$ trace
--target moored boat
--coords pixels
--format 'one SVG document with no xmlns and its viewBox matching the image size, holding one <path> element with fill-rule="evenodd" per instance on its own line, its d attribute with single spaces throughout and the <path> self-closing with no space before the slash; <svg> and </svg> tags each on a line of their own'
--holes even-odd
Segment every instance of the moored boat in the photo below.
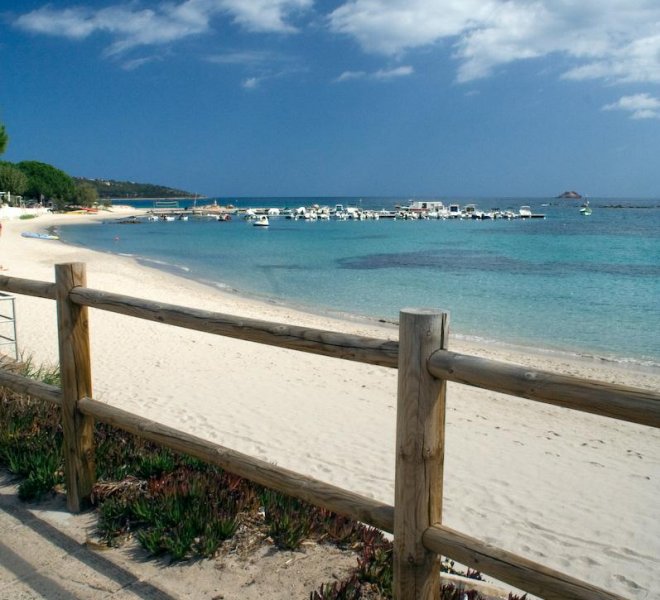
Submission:
<svg viewBox="0 0 660 600">
<path fill-rule="evenodd" d="M 22 237 L 49 240 L 58 240 L 60 239 L 58 235 L 46 233 L 30 232 L 22 232 L 21 235 Z"/>
</svg>

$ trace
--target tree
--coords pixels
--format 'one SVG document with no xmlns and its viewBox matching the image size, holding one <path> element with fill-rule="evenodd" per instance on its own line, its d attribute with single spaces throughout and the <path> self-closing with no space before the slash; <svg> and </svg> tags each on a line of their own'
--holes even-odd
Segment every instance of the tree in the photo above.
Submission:
<svg viewBox="0 0 660 600">
<path fill-rule="evenodd" d="M 52 200 L 60 207 L 74 198 L 75 190 L 73 179 L 66 173 L 48 164 L 35 161 L 24 161 L 16 164 L 16 167 L 24 173 L 28 179 L 28 186 L 25 192 L 27 196 L 41 200 L 45 198 Z"/>
<path fill-rule="evenodd" d="M 28 178 L 22 171 L 9 163 L 0 163 L 0 191 L 9 192 L 13 195 L 22 195 L 28 187 Z"/>
<path fill-rule="evenodd" d="M 2 155 L 5 151 L 9 141 L 9 138 L 6 132 L 4 125 L 0 124 L 0 155 Z"/>
<path fill-rule="evenodd" d="M 76 181 L 76 189 L 75 191 L 76 203 L 82 206 L 92 207 L 98 200 L 98 194 L 95 187 L 88 183 L 83 183 Z"/>
</svg>

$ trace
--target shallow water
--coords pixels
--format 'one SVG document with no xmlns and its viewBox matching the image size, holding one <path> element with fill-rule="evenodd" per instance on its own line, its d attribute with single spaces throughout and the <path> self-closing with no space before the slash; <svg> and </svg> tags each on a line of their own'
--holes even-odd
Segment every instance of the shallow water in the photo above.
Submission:
<svg viewBox="0 0 660 600">
<path fill-rule="evenodd" d="M 532 205 L 533 211 L 546 213 L 546 219 L 479 221 L 296 221 L 272 217 L 270 228 L 257 228 L 238 218 L 226 223 L 196 220 L 122 225 L 114 223 L 64 226 L 59 233 L 64 241 L 110 252 L 131 255 L 161 268 L 257 297 L 291 303 L 312 309 L 344 312 L 395 320 L 400 307 L 419 306 L 447 309 L 451 314 L 452 331 L 469 337 L 660 365 L 660 201 L 591 199 L 592 216 L 579 215 L 579 202 L 558 200 L 484 199 L 475 201 L 480 208 Z M 237 206 L 292 206 L 318 204 L 357 203 L 358 199 L 307 199 L 273 198 L 234 201 Z M 362 199 L 363 208 L 392 208 L 397 199 Z M 617 204 L 626 208 L 606 208 Z"/>
</svg>

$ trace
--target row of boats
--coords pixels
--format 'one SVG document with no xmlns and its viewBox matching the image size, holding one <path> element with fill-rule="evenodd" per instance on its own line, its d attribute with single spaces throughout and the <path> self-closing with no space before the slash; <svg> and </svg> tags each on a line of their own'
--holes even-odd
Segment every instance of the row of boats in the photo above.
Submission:
<svg viewBox="0 0 660 600">
<path fill-rule="evenodd" d="M 522 219 L 545 218 L 545 214 L 533 213 L 530 206 L 521 206 L 518 210 L 510 209 L 503 210 L 496 208 L 485 211 L 480 210 L 473 204 L 468 204 L 462 207 L 458 204 L 452 204 L 445 206 L 441 201 L 415 201 L 405 206 L 396 206 L 394 210 L 364 210 L 358 207 L 336 204 L 334 208 L 316 205 L 291 209 L 270 208 L 245 210 L 243 215 L 245 219 L 253 221 L 254 225 L 265 226 L 268 217 L 282 217 L 295 220 L 325 220 L 334 219 L 338 220 L 419 219 L 477 219 L 481 220 L 498 219 Z"/>
<path fill-rule="evenodd" d="M 118 221 L 121 224 L 137 224 L 145 222 L 152 222 L 163 221 L 167 222 L 180 221 L 187 221 L 192 218 L 195 219 L 217 221 L 230 221 L 232 217 L 229 212 L 212 214 L 196 213 L 189 214 L 184 212 L 170 213 L 149 214 L 145 216 L 132 216 L 124 218 Z"/>
<path fill-rule="evenodd" d="M 346 206 L 337 203 L 334 207 L 317 205 L 303 206 L 296 208 L 256 208 L 240 209 L 234 208 L 209 213 L 193 211 L 173 212 L 161 212 L 157 214 L 150 214 L 145 217 L 130 217 L 122 220 L 121 223 L 137 223 L 147 221 L 170 221 L 196 219 L 223 221 L 231 220 L 232 215 L 240 217 L 259 227 L 267 227 L 270 223 L 268 218 L 275 217 L 296 220 L 369 220 L 390 219 L 394 220 L 465 219 L 490 220 L 497 219 L 530 219 L 545 218 L 545 214 L 533 213 L 530 206 L 522 206 L 517 210 L 510 208 L 502 210 L 498 208 L 479 210 L 475 204 L 467 204 L 463 206 L 456 204 L 445 205 L 440 201 L 411 201 L 407 206 L 397 205 L 394 210 L 370 210 L 355 206 Z"/>
</svg>

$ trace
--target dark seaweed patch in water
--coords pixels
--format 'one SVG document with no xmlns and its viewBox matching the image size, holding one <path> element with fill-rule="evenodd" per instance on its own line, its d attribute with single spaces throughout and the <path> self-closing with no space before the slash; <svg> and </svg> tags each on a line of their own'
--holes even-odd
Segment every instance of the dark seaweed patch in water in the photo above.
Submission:
<svg viewBox="0 0 660 600">
<path fill-rule="evenodd" d="M 430 269 L 459 274 L 468 271 L 493 271 L 513 273 L 558 276 L 588 272 L 596 274 L 616 275 L 636 277 L 660 277 L 660 265 L 587 263 L 583 262 L 563 262 L 535 263 L 491 253 L 465 250 L 459 252 L 435 251 L 422 251 L 402 253 L 383 253 L 344 258 L 337 261 L 338 267 L 344 269 L 367 270 L 404 268 L 409 269 L 417 268 Z"/>
<path fill-rule="evenodd" d="M 586 272 L 598 274 L 615 275 L 638 277 L 660 277 L 660 265 L 644 264 L 626 264 L 585 263 L 554 262 L 547 265 L 547 269 L 551 271 L 564 272 L 578 272 L 582 273 Z"/>
<path fill-rule="evenodd" d="M 423 251 L 400 253 L 384 253 L 345 258 L 337 260 L 339 268 L 345 269 L 368 270 L 392 268 L 425 268 L 458 273 L 468 270 L 490 270 L 494 269 L 528 273 L 539 268 L 535 265 L 527 262 L 493 254 L 462 250 L 460 253 L 443 251 Z"/>
</svg>

